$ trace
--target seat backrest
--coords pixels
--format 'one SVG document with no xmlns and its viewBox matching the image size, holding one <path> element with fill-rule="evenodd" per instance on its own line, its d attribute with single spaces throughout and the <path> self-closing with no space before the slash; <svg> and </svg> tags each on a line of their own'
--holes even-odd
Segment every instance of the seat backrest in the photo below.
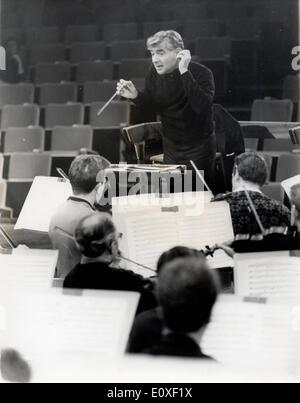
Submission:
<svg viewBox="0 0 300 403">
<path fill-rule="evenodd" d="M 55 63 L 41 63 L 36 66 L 35 73 L 35 80 L 36 84 L 53 83 L 58 83 L 66 81 L 67 82 L 71 80 L 71 67 L 70 63 L 66 62 L 59 62 Z"/>
<path fill-rule="evenodd" d="M 291 122 L 293 113 L 293 105 L 292 101 L 288 100 L 270 100 L 264 99 L 266 100 L 255 100 L 252 106 L 251 117 L 251 121 L 262 121 L 267 122 L 271 121 L 278 122 Z"/>
<path fill-rule="evenodd" d="M 83 148 L 92 149 L 93 139 L 93 129 L 89 126 L 74 126 L 72 127 L 55 127 L 52 132 L 51 149 L 53 151 L 78 151 Z"/>
<path fill-rule="evenodd" d="M 2 179 L 3 175 L 4 159 L 3 154 L 0 154 L 0 179 Z"/>
<path fill-rule="evenodd" d="M 72 26 L 67 26 L 65 30 L 65 43 L 68 44 L 79 42 L 88 42 L 97 41 L 98 37 L 98 26 L 94 25 L 74 25 Z"/>
<path fill-rule="evenodd" d="M 112 61 L 104 61 L 100 62 L 83 62 L 78 64 L 77 69 L 77 83 L 83 83 L 87 81 L 97 81 L 112 80 L 113 78 L 114 65 Z"/>
<path fill-rule="evenodd" d="M 26 128 L 8 128 L 5 135 L 4 153 L 27 152 L 32 152 L 36 150 L 44 151 L 45 145 L 45 135 L 43 127 L 28 127 Z"/>
<path fill-rule="evenodd" d="M 48 44 L 59 43 L 60 37 L 60 32 L 59 27 L 36 27 L 32 28 L 28 28 L 26 32 L 26 43 L 29 44 L 35 44 L 39 43 Z"/>
<path fill-rule="evenodd" d="M 198 21 L 194 21 L 192 20 L 190 21 L 186 21 L 186 22 L 183 29 L 184 29 L 184 36 L 185 38 L 195 40 L 195 38 L 206 37 L 217 37 L 221 35 L 222 29 L 222 25 L 219 20 L 208 20 L 203 23 Z"/>
<path fill-rule="evenodd" d="M 110 56 L 111 60 L 118 61 L 119 61 L 125 58 L 127 59 L 134 58 L 136 59 L 141 58 L 145 58 L 146 56 L 146 48 L 145 41 L 143 40 L 138 40 L 136 41 L 122 41 L 114 42 L 111 44 L 110 51 Z"/>
<path fill-rule="evenodd" d="M 246 151 L 256 151 L 258 150 L 259 140 L 260 139 L 250 138 L 246 138 L 244 139 L 245 143 L 245 147 Z"/>
<path fill-rule="evenodd" d="M 277 167 L 276 182 L 281 182 L 294 176 L 299 175 L 300 169 L 300 155 L 294 154 L 285 154 L 287 155 L 282 155 L 279 157 Z"/>
<path fill-rule="evenodd" d="M 300 75 L 298 74 L 296 75 L 292 75 L 286 76 L 284 81 L 282 98 L 285 99 L 289 99 L 295 103 L 299 103 L 300 101 Z"/>
<path fill-rule="evenodd" d="M 30 104 L 23 105 L 7 105 L 2 109 L 1 128 L 4 132 L 10 127 L 19 127 L 38 126 L 39 122 L 40 112 L 38 105 Z"/>
<path fill-rule="evenodd" d="M 140 78 L 145 78 L 147 75 L 150 69 L 151 65 L 151 61 L 148 59 L 123 59 L 120 64 L 119 71 L 119 76 L 125 79 Z"/>
<path fill-rule="evenodd" d="M 260 33 L 259 24 L 258 20 L 257 20 L 253 18 L 242 18 L 238 19 L 234 18 L 231 18 L 226 21 L 226 35 L 232 38 L 233 39 L 255 39 L 259 34 Z"/>
<path fill-rule="evenodd" d="M 0 179 L 0 207 L 5 207 L 6 205 L 6 198 L 7 188 L 6 181 L 4 181 Z"/>
<path fill-rule="evenodd" d="M 291 141 L 290 139 L 265 139 L 264 142 L 263 150 L 266 151 L 274 151 L 291 152 L 296 149 L 300 147 L 300 146 L 294 145 Z"/>
<path fill-rule="evenodd" d="M 56 126 L 64 126 L 83 125 L 84 121 L 84 108 L 83 104 L 79 103 L 70 103 L 66 104 L 50 104 L 46 106 L 45 111 L 45 125 L 46 129 L 52 129 Z"/>
<path fill-rule="evenodd" d="M 90 42 L 86 43 L 76 43 L 72 44 L 71 48 L 70 59 L 72 64 L 76 64 L 82 62 L 104 60 L 106 55 L 106 46 L 104 42 Z"/>
<path fill-rule="evenodd" d="M 281 187 L 281 183 L 271 183 L 262 187 L 262 192 L 267 196 L 281 203 L 282 204 L 284 203 L 285 193 L 285 192 L 282 186 Z"/>
<path fill-rule="evenodd" d="M 227 59 L 231 57 L 232 51 L 232 41 L 230 37 L 201 37 L 203 38 L 198 38 L 196 42 L 195 53 L 201 60 L 208 59 L 214 59 L 223 58 Z"/>
<path fill-rule="evenodd" d="M 202 4 L 187 4 L 184 6 L 180 5 L 182 4 L 176 5 L 174 5 L 174 16 L 177 21 L 196 20 L 204 20 L 208 19 L 208 9 L 206 1 Z"/>
<path fill-rule="evenodd" d="M 63 104 L 69 102 L 77 102 L 77 83 L 65 82 L 67 83 L 52 83 L 42 84 L 39 88 L 39 105 L 44 106 L 52 103 Z"/>
<path fill-rule="evenodd" d="M 174 20 L 175 21 L 155 22 L 147 22 L 143 24 L 143 35 L 145 38 L 151 36 L 160 31 L 167 30 L 178 30 L 178 22 Z"/>
<path fill-rule="evenodd" d="M 92 103 L 90 110 L 90 122 L 91 126 L 95 128 L 112 127 L 118 127 L 121 125 L 128 125 L 130 120 L 130 107 L 129 103 L 125 102 L 114 102 L 100 115 L 102 116 L 97 116 L 97 112 L 104 106 L 104 102 L 100 103 Z"/>
<path fill-rule="evenodd" d="M 95 102 L 105 102 L 110 99 L 112 95 L 116 92 L 117 85 L 117 81 L 110 81 L 98 82 L 93 81 L 91 82 L 90 81 L 84 83 L 83 94 L 83 101 L 85 104 L 89 104 Z"/>
<path fill-rule="evenodd" d="M 138 37 L 138 27 L 136 23 L 124 23 L 120 24 L 108 24 L 104 25 L 103 30 L 103 37 L 104 41 L 109 42 L 125 40 L 136 40 Z"/>
<path fill-rule="evenodd" d="M 11 155 L 9 166 L 9 172 L 8 176 L 10 180 L 15 179 L 27 180 L 31 180 L 38 176 L 50 176 L 51 157 L 49 153 L 15 153 Z"/>
<path fill-rule="evenodd" d="M 27 83 L 20 84 L 0 84 L 0 108 L 2 108 L 6 105 L 21 105 L 25 103 L 34 103 L 34 85 Z"/>
<path fill-rule="evenodd" d="M 61 44 L 51 44 L 49 45 L 40 45 L 32 46 L 30 50 L 30 63 L 31 65 L 35 65 L 39 63 L 52 63 L 60 61 L 65 61 L 66 59 L 66 55 L 65 46 Z"/>
</svg>

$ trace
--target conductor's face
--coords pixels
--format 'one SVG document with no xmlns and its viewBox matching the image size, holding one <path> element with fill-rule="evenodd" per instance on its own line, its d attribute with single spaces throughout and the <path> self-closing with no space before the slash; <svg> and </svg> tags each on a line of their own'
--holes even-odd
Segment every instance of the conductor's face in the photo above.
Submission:
<svg viewBox="0 0 300 403">
<path fill-rule="evenodd" d="M 167 41 L 163 41 L 158 45 L 149 49 L 152 56 L 152 61 L 155 68 L 158 74 L 162 75 L 171 73 L 178 68 L 178 61 L 177 56 L 181 49 L 171 49 L 170 45 Z"/>
</svg>

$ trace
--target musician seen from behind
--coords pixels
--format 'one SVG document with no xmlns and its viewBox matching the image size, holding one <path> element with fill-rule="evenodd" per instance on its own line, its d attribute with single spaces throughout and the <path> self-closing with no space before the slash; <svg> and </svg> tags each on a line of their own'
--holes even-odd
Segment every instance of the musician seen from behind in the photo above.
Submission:
<svg viewBox="0 0 300 403">
<path fill-rule="evenodd" d="M 147 77 L 144 91 L 139 92 L 131 81 L 120 80 L 116 89 L 121 96 L 134 102 L 139 109 L 146 110 L 153 110 L 160 116 L 162 123 L 164 160 L 165 164 L 178 164 L 187 165 L 190 169 L 190 160 L 194 160 L 198 168 L 204 171 L 207 182 L 211 184 L 214 174 L 216 150 L 216 142 L 214 130 L 212 109 L 215 91 L 214 77 L 211 71 L 202 65 L 192 61 L 191 52 L 185 49 L 184 43 L 180 34 L 174 31 L 162 31 L 149 38 L 147 42 L 147 47 L 152 57 L 152 65 Z"/>
</svg>

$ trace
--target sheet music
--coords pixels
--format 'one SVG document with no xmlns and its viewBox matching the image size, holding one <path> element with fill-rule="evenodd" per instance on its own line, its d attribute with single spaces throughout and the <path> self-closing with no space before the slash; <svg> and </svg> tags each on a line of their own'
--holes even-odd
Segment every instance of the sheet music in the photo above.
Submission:
<svg viewBox="0 0 300 403">
<path fill-rule="evenodd" d="M 198 214 L 189 215 L 189 208 L 183 204 L 179 204 L 177 209 L 167 208 L 167 211 L 162 211 L 161 207 L 139 207 L 135 209 L 129 204 L 120 206 L 115 203 L 113 207 L 113 217 L 118 230 L 124 235 L 120 243 L 120 248 L 124 256 L 130 259 L 154 269 L 161 254 L 171 248 L 180 245 L 198 249 L 204 249 L 207 245 L 212 246 L 216 243 L 228 242 L 234 239 L 232 223 L 229 205 L 226 202 L 208 203 L 204 197 L 203 202 L 203 211 L 199 210 Z M 212 268 L 233 266 L 233 261 L 224 252 L 216 253 L 216 259 L 210 259 Z M 136 268 L 132 265 L 128 265 L 130 269 L 136 271 Z M 149 276 L 154 275 L 150 271 Z"/>
<path fill-rule="evenodd" d="M 282 182 L 281 184 L 285 191 L 288 197 L 290 198 L 291 194 L 291 190 L 294 185 L 300 184 L 300 175 L 297 175 L 297 176 L 290 178 Z"/>
<path fill-rule="evenodd" d="M 26 292 L 38 291 L 50 289 L 54 278 L 56 266 L 58 258 L 58 252 L 50 250 L 35 250 L 33 251 L 29 249 L 24 252 L 23 248 L 17 252 L 17 248 L 12 255 L 0 255 L 0 292 L 13 292 L 16 290 L 26 290 Z"/>
<path fill-rule="evenodd" d="M 18 220 L 15 229 L 24 229 L 44 232 L 48 232 L 51 220 L 60 205 L 64 203 L 72 194 L 72 189 L 70 183 L 59 178 L 49 177 L 36 177 L 32 185 L 24 204 Z"/>
<path fill-rule="evenodd" d="M 235 257 L 235 294 L 243 296 L 282 297 L 292 296 L 296 297 L 300 295 L 300 258 L 285 256 L 279 253 L 275 255 L 260 253 L 262 254 L 237 254 Z"/>
<path fill-rule="evenodd" d="M 124 354 L 140 297 L 138 293 L 110 291 L 87 291 L 62 294 L 61 290 L 53 289 L 45 294 L 23 295 L 22 298 L 12 296 L 9 314 L 9 324 L 10 344 L 29 354 L 39 354 L 46 350 L 52 352 L 70 352 L 99 354 L 110 357 Z"/>
<path fill-rule="evenodd" d="M 219 301 L 214 310 L 211 323 L 208 327 L 201 342 L 204 353 L 210 355 L 215 358 L 218 362 L 226 364 L 242 365 L 247 367 L 264 368 L 271 370 L 275 368 L 292 373 L 299 373 L 300 355 L 299 351 L 300 345 L 300 326 L 295 326 L 294 305 L 266 302 L 268 303 L 257 303 L 245 302 L 238 298 L 223 296 Z"/>
</svg>

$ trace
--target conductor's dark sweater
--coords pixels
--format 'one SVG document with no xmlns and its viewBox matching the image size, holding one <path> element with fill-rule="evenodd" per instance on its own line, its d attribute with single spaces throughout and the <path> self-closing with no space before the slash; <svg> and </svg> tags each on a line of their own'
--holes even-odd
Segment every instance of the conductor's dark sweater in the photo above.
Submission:
<svg viewBox="0 0 300 403">
<path fill-rule="evenodd" d="M 154 110 L 160 115 L 162 123 L 165 161 L 185 164 L 192 159 L 197 160 L 205 153 L 208 143 L 212 136 L 214 131 L 213 120 L 213 102 L 215 90 L 214 78 L 212 73 L 209 69 L 198 63 L 190 62 L 189 71 L 182 75 L 178 69 L 172 73 L 164 75 L 159 75 L 153 65 L 146 79 L 145 90 L 138 95 L 134 102 L 140 108 L 145 108 Z"/>
</svg>

